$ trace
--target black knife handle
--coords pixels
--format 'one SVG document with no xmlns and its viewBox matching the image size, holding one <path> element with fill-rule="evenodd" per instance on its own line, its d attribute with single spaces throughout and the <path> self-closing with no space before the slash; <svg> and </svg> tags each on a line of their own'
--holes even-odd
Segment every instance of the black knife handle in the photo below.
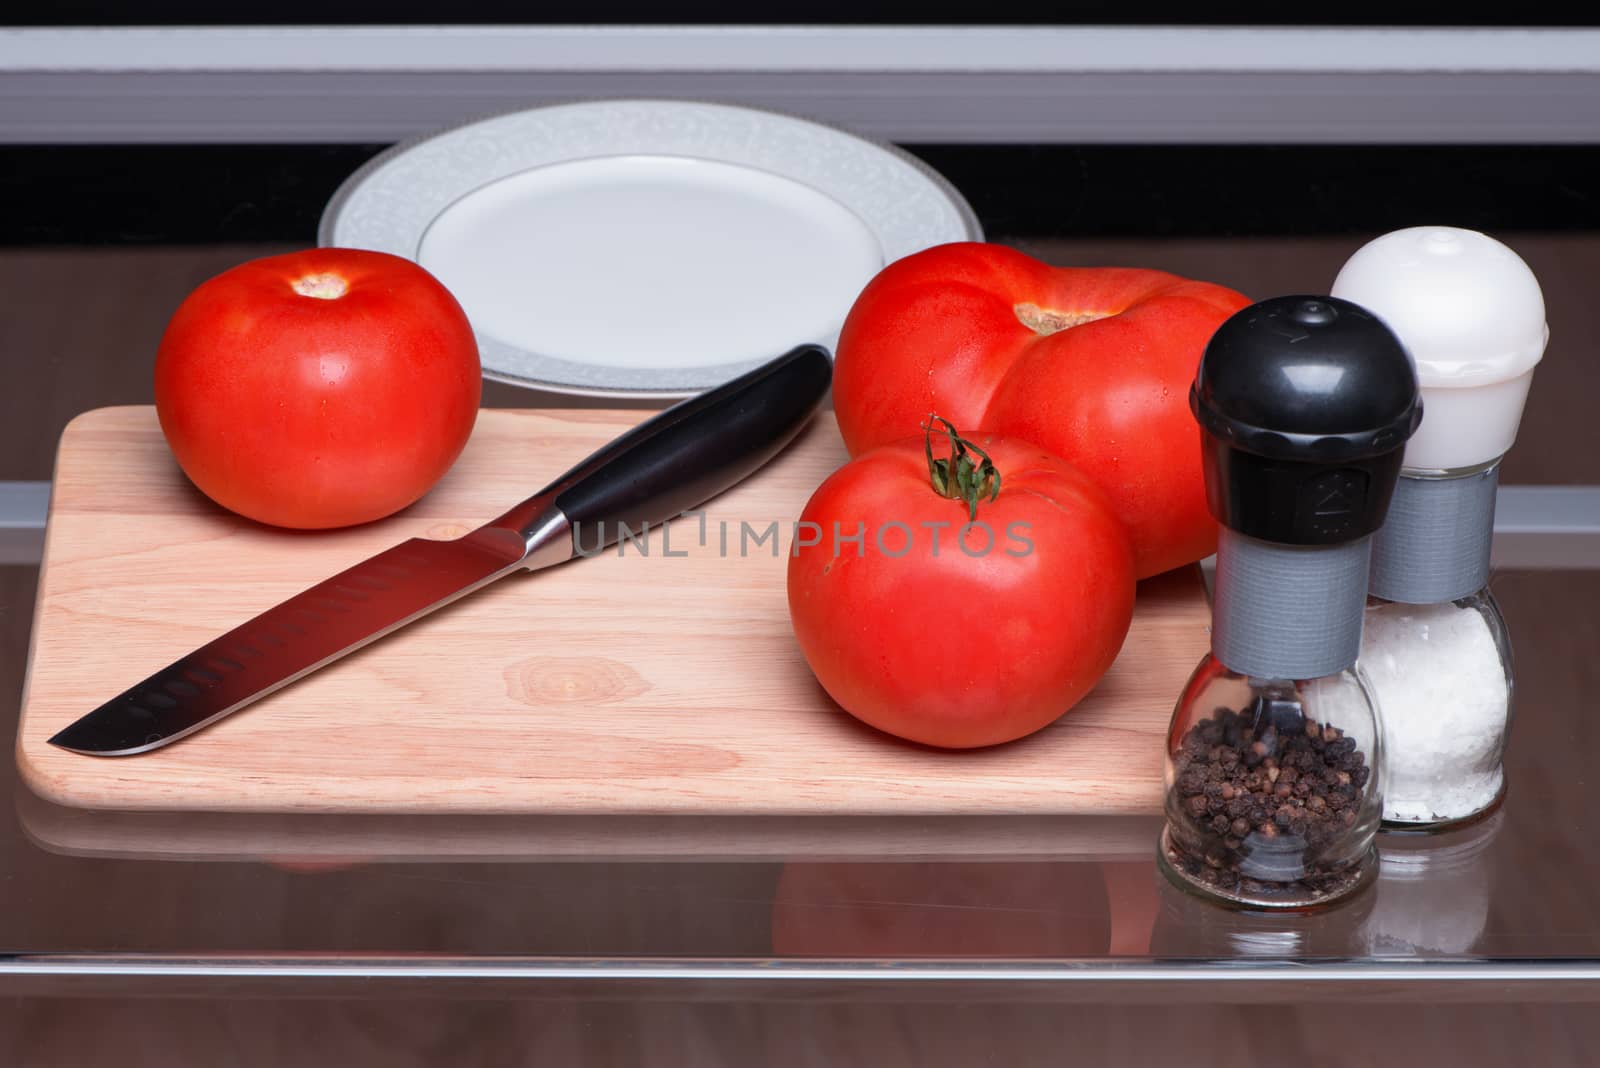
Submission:
<svg viewBox="0 0 1600 1068">
<path fill-rule="evenodd" d="M 727 383 L 678 403 L 607 444 L 553 483 L 540 496 L 551 494 L 573 530 L 574 544 L 587 554 L 617 541 L 623 525 L 637 535 L 645 526 L 664 523 L 735 485 L 769 461 L 797 434 L 818 408 L 831 383 L 832 361 L 826 349 L 816 345 L 803 345 Z"/>
</svg>

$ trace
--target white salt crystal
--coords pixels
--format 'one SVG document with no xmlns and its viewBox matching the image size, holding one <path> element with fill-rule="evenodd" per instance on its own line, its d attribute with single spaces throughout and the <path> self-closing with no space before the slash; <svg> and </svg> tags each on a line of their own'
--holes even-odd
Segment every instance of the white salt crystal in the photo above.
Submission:
<svg viewBox="0 0 1600 1068">
<path fill-rule="evenodd" d="M 1404 822 L 1435 822 L 1467 817 L 1487 807 L 1500 792 L 1503 776 L 1500 754 L 1508 719 L 1509 684 L 1494 635 L 1480 609 L 1449 604 L 1422 606 L 1385 602 L 1367 610 L 1360 663 L 1378 703 L 1384 738 L 1384 818 Z"/>
</svg>

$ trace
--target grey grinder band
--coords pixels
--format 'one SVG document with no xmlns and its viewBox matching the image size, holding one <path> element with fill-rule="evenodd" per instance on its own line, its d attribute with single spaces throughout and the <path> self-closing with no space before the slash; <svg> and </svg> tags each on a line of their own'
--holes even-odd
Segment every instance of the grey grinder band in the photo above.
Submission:
<svg viewBox="0 0 1600 1068">
<path fill-rule="evenodd" d="M 1220 532 L 1213 600 L 1212 650 L 1216 658 L 1236 673 L 1258 678 L 1309 679 L 1336 673 L 1352 666 L 1359 657 L 1372 539 L 1367 536 L 1352 542 L 1327 546 L 1290 546 L 1253 539 L 1224 527 Z"/>
<path fill-rule="evenodd" d="M 1420 478 L 1402 474 L 1394 492 L 1384 525 L 1374 537 L 1370 593 L 1386 600 L 1414 604 L 1438 604 L 1465 597 L 1484 587 L 1488 580 L 1499 464 L 1483 471 L 1455 478 Z"/>
</svg>

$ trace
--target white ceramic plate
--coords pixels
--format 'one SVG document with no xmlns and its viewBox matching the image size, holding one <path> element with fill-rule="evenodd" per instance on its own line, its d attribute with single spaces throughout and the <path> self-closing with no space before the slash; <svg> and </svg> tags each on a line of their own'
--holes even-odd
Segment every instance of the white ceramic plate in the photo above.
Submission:
<svg viewBox="0 0 1600 1068">
<path fill-rule="evenodd" d="M 373 159 L 344 183 L 326 208 L 318 231 L 321 244 L 381 250 L 414 259 L 435 274 L 461 301 L 477 334 L 486 377 L 564 394 L 674 398 L 710 388 L 802 342 L 835 345 L 845 314 L 862 287 L 884 264 L 935 244 L 983 237 L 975 216 L 957 191 L 929 168 L 902 152 L 813 122 L 755 109 L 675 101 L 604 101 L 546 107 L 490 118 L 398 146 Z"/>
</svg>

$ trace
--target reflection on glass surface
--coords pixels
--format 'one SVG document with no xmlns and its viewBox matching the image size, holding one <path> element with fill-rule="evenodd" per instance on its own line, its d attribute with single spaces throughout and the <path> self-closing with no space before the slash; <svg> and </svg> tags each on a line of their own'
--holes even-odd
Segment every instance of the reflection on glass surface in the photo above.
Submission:
<svg viewBox="0 0 1600 1068">
<path fill-rule="evenodd" d="M 1281 913 L 1220 909 L 1203 903 L 1169 883 L 1161 887 L 1160 906 L 1149 950 L 1153 956 L 1226 959 L 1389 958 L 1435 958 L 1472 956 L 1477 950 L 1489 916 L 1496 879 L 1490 847 L 1505 824 L 1503 812 L 1450 833 L 1385 835 L 1379 837 L 1380 870 L 1372 890 L 1324 913 Z"/>
<path fill-rule="evenodd" d="M 777 957 L 881 958 L 1073 958 L 1105 956 L 1111 943 L 1112 909 L 1099 866 L 1092 863 L 1052 862 L 841 862 L 803 862 L 784 865 L 773 899 L 772 948 Z"/>
<path fill-rule="evenodd" d="M 1379 835 L 1380 877 L 1372 890 L 1315 916 L 1238 913 L 1193 900 L 1160 878 L 1150 854 L 1162 822 L 1154 812 L 1112 834 L 1070 836 L 1038 828 L 1025 854 L 973 857 L 1016 820 L 966 827 L 861 817 L 860 826 L 792 827 L 787 840 L 748 827 L 712 851 L 672 820 L 627 840 L 635 859 L 615 856 L 602 833 L 496 839 L 484 828 L 384 825 L 381 834 L 313 817 L 272 826 L 259 843 L 242 834 L 252 824 L 213 814 L 173 814 L 147 829 L 86 813 L 81 824 L 51 829 L 102 851 L 99 856 L 61 855 L 27 838 L 15 807 L 0 809 L 0 947 L 17 954 L 197 954 L 237 963 L 280 955 L 374 954 L 398 966 L 427 969 L 430 954 L 465 959 L 580 957 L 604 962 L 655 961 L 666 974 L 710 959 L 801 970 L 827 958 L 869 963 L 961 961 L 997 978 L 1020 966 L 1069 959 L 1110 970 L 1155 959 L 1181 978 L 1208 960 L 1248 963 L 1306 960 L 1419 964 L 1465 958 L 1470 967 L 1524 974 L 1532 961 L 1600 961 L 1600 899 L 1591 891 L 1600 855 L 1591 764 L 1600 747 L 1600 722 L 1584 703 L 1599 683 L 1600 573 L 1513 572 L 1495 578 L 1496 595 L 1519 641 L 1521 720 L 1506 761 L 1509 795 L 1492 820 L 1438 835 Z M 730 856 L 741 839 L 773 847 L 761 856 Z M 338 868 L 328 862 L 376 852 L 403 853 Z M 875 859 L 894 846 L 918 852 L 906 861 Z M 279 858 L 275 864 L 245 859 L 254 844 Z M 8 762 L 0 786 L 14 781 Z"/>
<path fill-rule="evenodd" d="M 1314 912 L 1274 911 L 1220 908 L 1165 879 L 1160 889 L 1160 905 L 1151 939 L 1150 952 L 1153 957 L 1234 960 L 1293 960 L 1313 958 L 1351 959 L 1361 955 L 1363 925 L 1373 905 L 1372 893 L 1360 893 Z"/>
<path fill-rule="evenodd" d="M 1445 955 L 1469 955 L 1475 952 L 1488 920 L 1495 884 L 1495 870 L 1489 850 L 1505 823 L 1504 813 L 1498 810 L 1482 821 L 1447 833 L 1386 835 L 1379 838 L 1380 871 L 1365 932 L 1366 952 L 1374 956 Z"/>
</svg>

